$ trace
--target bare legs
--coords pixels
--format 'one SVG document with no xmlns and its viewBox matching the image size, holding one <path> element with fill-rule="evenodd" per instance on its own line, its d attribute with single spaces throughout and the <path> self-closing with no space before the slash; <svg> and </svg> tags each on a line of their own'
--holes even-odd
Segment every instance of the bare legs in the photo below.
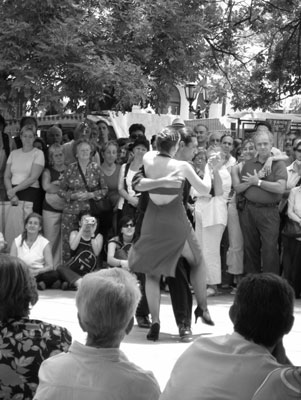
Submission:
<svg viewBox="0 0 301 400">
<path fill-rule="evenodd" d="M 182 255 L 187 261 L 190 266 L 190 278 L 195 294 L 198 306 L 199 306 L 204 310 L 208 309 L 207 308 L 206 284 L 206 273 L 205 266 L 203 262 L 199 265 L 197 265 L 195 258 L 189 245 L 188 241 L 186 241 L 183 250 Z"/>
<path fill-rule="evenodd" d="M 183 257 L 185 257 L 190 266 L 190 278 L 195 294 L 198 306 L 195 312 L 196 318 L 201 317 L 204 323 L 211 325 L 213 325 L 210 315 L 207 308 L 206 283 L 206 271 L 204 262 L 198 263 L 194 256 L 188 241 L 186 241 L 182 253 Z M 147 274 L 146 277 L 145 290 L 149 308 L 152 318 L 152 324 L 159 324 L 160 300 L 160 277 Z"/>
<path fill-rule="evenodd" d="M 160 319 L 159 320 L 160 302 L 160 277 L 147 274 L 146 276 L 145 289 L 148 304 L 150 313 L 152 318 L 152 323 L 159 323 Z"/>
<path fill-rule="evenodd" d="M 201 317 L 203 322 L 209 325 L 214 325 L 207 308 L 206 278 L 206 273 L 205 264 L 202 259 L 200 263 L 197 262 L 192 251 L 188 241 L 186 241 L 182 253 L 183 257 L 185 257 L 188 262 L 190 266 L 190 275 L 191 283 L 193 287 L 195 294 L 197 302 L 197 308 L 194 313 L 195 313 L 195 318 Z"/>
</svg>

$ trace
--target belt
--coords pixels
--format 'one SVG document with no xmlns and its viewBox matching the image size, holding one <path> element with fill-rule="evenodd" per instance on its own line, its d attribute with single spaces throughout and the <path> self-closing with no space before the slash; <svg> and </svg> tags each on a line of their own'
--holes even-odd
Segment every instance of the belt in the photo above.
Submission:
<svg viewBox="0 0 301 400">
<path fill-rule="evenodd" d="M 247 199 L 246 198 L 246 203 L 251 205 L 257 208 L 262 208 L 267 207 L 269 208 L 278 207 L 279 202 L 269 203 L 259 203 L 251 201 Z"/>
</svg>

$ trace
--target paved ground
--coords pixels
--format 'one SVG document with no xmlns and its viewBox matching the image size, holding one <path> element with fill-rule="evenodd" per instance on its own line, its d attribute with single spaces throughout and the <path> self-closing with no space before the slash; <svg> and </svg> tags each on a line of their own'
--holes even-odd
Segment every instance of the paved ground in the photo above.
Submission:
<svg viewBox="0 0 301 400">
<path fill-rule="evenodd" d="M 160 340 L 157 342 L 148 342 L 145 338 L 147 330 L 141 329 L 136 326 L 122 344 L 122 349 L 131 360 L 145 369 L 152 370 L 163 389 L 168 379 L 173 366 L 177 359 L 189 345 L 189 344 L 179 342 L 178 332 L 177 327 L 174 321 L 170 300 L 168 293 L 163 293 L 161 307 L 161 329 Z M 40 319 L 67 327 L 71 331 L 73 338 L 83 343 L 85 342 L 85 335 L 81 330 L 77 322 L 75 302 L 75 292 L 65 292 L 58 290 L 47 290 L 40 293 L 40 300 L 32 310 L 31 317 Z M 220 296 L 209 298 L 209 307 L 211 315 L 215 323 L 214 327 L 204 325 L 200 321 L 192 326 L 194 337 L 196 338 L 200 335 L 218 335 L 232 332 L 232 325 L 228 316 L 228 311 L 234 297 L 230 295 L 220 295 Z M 293 329 L 290 334 L 286 336 L 284 341 L 288 356 L 295 365 L 301 365 L 301 300 L 297 300 L 295 310 L 295 321 Z"/>
</svg>

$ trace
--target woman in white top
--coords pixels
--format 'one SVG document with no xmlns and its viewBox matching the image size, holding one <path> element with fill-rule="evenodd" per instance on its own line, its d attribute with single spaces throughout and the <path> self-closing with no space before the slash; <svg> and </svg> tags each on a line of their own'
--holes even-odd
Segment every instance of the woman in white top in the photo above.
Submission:
<svg viewBox="0 0 301 400">
<path fill-rule="evenodd" d="M 227 224 L 227 204 L 229 195 L 231 188 L 231 176 L 225 164 L 227 161 L 225 155 L 222 151 L 216 152 L 217 148 L 208 152 L 209 160 L 205 168 L 203 181 L 208 185 L 213 187 L 214 192 L 212 197 L 202 196 L 196 193 L 197 199 L 195 205 L 195 227 L 196 235 L 201 245 L 206 269 L 208 289 L 207 290 L 207 295 L 215 295 L 217 292 L 217 285 L 221 283 L 221 268 L 220 245 L 223 233 Z M 216 188 L 210 164 L 210 156 L 217 156 L 224 160 L 224 164 L 219 171 L 222 182 L 222 189 Z"/>
<path fill-rule="evenodd" d="M 126 164 L 123 164 L 120 171 L 118 188 L 120 196 L 121 196 L 119 201 L 118 208 L 120 211 L 120 218 L 125 215 L 129 216 L 133 219 L 135 219 L 136 212 L 138 204 L 138 198 L 135 192 L 132 187 L 132 180 L 134 176 L 138 171 L 143 164 L 143 157 L 146 152 L 149 151 L 149 143 L 147 139 L 143 136 L 139 136 L 132 145 L 132 149 L 133 157 L 130 163 Z"/>
<path fill-rule="evenodd" d="M 44 155 L 42 151 L 34 147 L 33 144 L 35 137 L 35 131 L 30 127 L 26 126 L 22 128 L 20 137 L 22 142 L 22 148 L 12 151 L 8 158 L 4 176 L 4 181 L 7 192 L 7 196 L 13 205 L 17 205 L 19 200 L 29 201 L 33 201 L 33 211 L 41 214 L 42 204 L 42 194 L 39 183 L 39 178 L 43 171 L 45 163 Z"/>
<path fill-rule="evenodd" d="M 38 289 L 43 290 L 47 287 L 51 287 L 59 278 L 59 274 L 53 269 L 53 261 L 50 243 L 42 234 L 42 218 L 38 213 L 30 213 L 25 220 L 25 228 L 22 234 L 17 237 L 13 242 L 11 248 L 10 255 L 20 258 L 23 261 L 28 265 L 38 284 Z M 60 282 L 57 282 L 55 286 L 60 287 Z"/>
</svg>

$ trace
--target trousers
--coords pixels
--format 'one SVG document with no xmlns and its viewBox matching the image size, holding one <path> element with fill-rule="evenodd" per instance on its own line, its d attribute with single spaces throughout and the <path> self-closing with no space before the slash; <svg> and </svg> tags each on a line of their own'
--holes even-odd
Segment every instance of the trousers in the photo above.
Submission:
<svg viewBox="0 0 301 400">
<path fill-rule="evenodd" d="M 244 273 L 248 273 L 271 272 L 279 275 L 280 268 L 280 264 L 278 248 L 278 241 L 280 218 L 277 206 L 273 207 L 258 207 L 247 203 L 242 211 L 239 212 L 239 216 L 244 243 Z"/>
<path fill-rule="evenodd" d="M 178 261 L 175 273 L 175 277 L 167 277 L 166 280 L 168 284 L 169 288 L 173 311 L 177 325 L 183 323 L 188 326 L 191 326 L 191 322 L 192 304 L 193 303 L 192 296 L 189 284 L 189 274 L 190 268 L 188 263 L 185 258 L 181 257 Z"/>
</svg>

